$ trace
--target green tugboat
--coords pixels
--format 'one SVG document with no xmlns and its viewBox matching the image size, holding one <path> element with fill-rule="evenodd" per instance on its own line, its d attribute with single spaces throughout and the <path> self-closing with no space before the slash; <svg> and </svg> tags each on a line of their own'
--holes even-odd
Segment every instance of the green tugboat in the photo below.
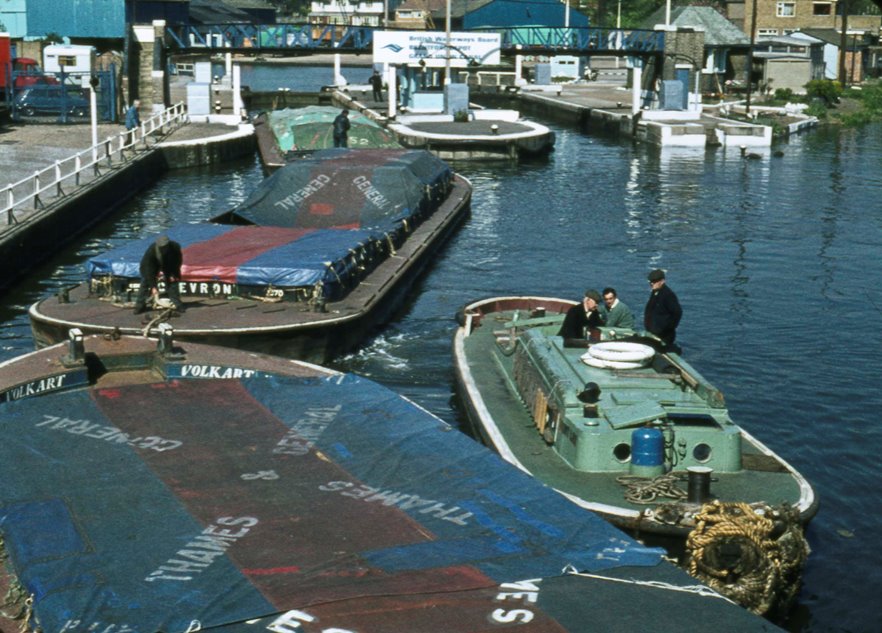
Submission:
<svg viewBox="0 0 882 633">
<path fill-rule="evenodd" d="M 676 353 L 658 350 L 651 340 L 632 330 L 597 328 L 587 340 L 564 339 L 556 334 L 572 301 L 543 297 L 496 297 L 468 304 L 459 315 L 454 350 L 458 388 L 476 435 L 507 460 L 580 505 L 637 534 L 666 543 L 691 575 L 756 613 L 775 616 L 788 608 L 798 592 L 802 569 L 809 550 L 802 529 L 818 510 L 818 500 L 810 484 L 790 465 L 730 419 L 722 394 Z"/>
</svg>

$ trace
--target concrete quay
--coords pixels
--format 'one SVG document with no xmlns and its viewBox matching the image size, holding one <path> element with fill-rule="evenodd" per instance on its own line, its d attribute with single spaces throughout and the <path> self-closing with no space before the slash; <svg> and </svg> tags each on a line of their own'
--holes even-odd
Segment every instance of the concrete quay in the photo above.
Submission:
<svg viewBox="0 0 882 633">
<path fill-rule="evenodd" d="M 9 207 L 8 197 L 23 201 L 11 206 L 0 220 L 0 261 L 16 262 L 16 266 L 4 266 L 0 275 L 0 290 L 7 288 L 82 232 L 107 216 L 141 190 L 157 181 L 167 170 L 229 160 L 254 154 L 253 128 L 250 124 L 228 123 L 221 119 L 216 122 L 189 123 L 149 136 L 129 149 L 117 153 L 115 158 L 81 170 L 46 189 L 37 197 L 22 199 L 25 193 L 36 186 L 34 175 L 41 172 L 40 185 L 46 187 L 47 169 L 66 161 L 92 147 L 91 125 L 85 124 L 66 125 L 20 122 L 0 127 L 0 175 L 0 206 Z M 98 139 L 115 147 L 123 128 L 118 125 L 98 125 Z"/>
<path fill-rule="evenodd" d="M 772 141 L 772 130 L 770 126 L 740 121 L 724 116 L 724 111 L 743 111 L 743 106 L 732 104 L 717 106 L 704 106 L 700 115 L 689 117 L 677 112 L 668 113 L 640 111 L 632 113 L 632 92 L 621 83 L 584 82 L 544 88 L 529 86 L 522 89 L 490 89 L 476 94 L 476 99 L 516 107 L 524 113 L 578 125 L 585 131 L 610 133 L 662 146 L 762 148 L 770 148 Z M 789 115 L 776 108 L 753 107 L 754 111 L 766 111 L 776 116 L 778 123 L 789 136 L 817 125 L 817 118 L 801 115 Z"/>
</svg>

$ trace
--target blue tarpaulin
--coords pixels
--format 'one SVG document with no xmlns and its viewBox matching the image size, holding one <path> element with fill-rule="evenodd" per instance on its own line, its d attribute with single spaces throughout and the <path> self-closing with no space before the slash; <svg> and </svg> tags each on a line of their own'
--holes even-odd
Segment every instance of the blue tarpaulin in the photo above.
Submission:
<svg viewBox="0 0 882 633">
<path fill-rule="evenodd" d="M 262 182 L 245 202 L 229 216 L 240 225 L 202 224 L 174 226 L 166 234 L 183 247 L 182 282 L 215 282 L 234 285 L 232 292 L 212 290 L 209 294 L 264 294 L 267 287 L 278 289 L 321 288 L 308 294 L 286 293 L 284 299 L 312 299 L 319 293 L 325 300 L 339 300 L 407 239 L 408 235 L 446 199 L 452 185 L 453 171 L 442 161 L 425 150 L 324 150 L 284 167 Z M 111 277 L 115 293 L 126 293 L 128 283 L 139 279 L 139 261 L 153 239 L 135 241 L 91 259 L 88 264 L 89 279 Z"/>
<path fill-rule="evenodd" d="M 388 245 L 382 234 L 361 230 L 311 230 L 270 227 L 195 224 L 174 226 L 165 233 L 181 245 L 183 253 L 182 280 L 186 282 L 222 282 L 232 284 L 241 289 L 272 287 L 286 289 L 321 284 L 325 298 L 339 297 L 384 258 Z M 118 248 L 92 258 L 88 262 L 89 278 L 110 276 L 116 279 L 138 280 L 140 258 L 155 240 L 151 238 L 129 242 Z"/>
<path fill-rule="evenodd" d="M 237 380 L 174 380 L 149 384 L 82 390 L 4 403 L 0 425 L 0 528 L 10 560 L 25 590 L 34 597 L 34 613 L 45 631 L 179 632 L 217 627 L 284 612 L 332 614 L 352 630 L 381 630 L 357 627 L 382 613 L 400 623 L 384 630 L 437 632 L 440 621 L 469 620 L 474 624 L 457 630 L 496 630 L 488 619 L 500 583 L 558 577 L 566 566 L 592 571 L 657 565 L 661 552 L 641 546 L 598 517 L 584 511 L 413 404 L 371 381 L 351 375 L 320 378 L 264 376 Z M 549 592 L 545 612 L 555 610 Z"/>
</svg>

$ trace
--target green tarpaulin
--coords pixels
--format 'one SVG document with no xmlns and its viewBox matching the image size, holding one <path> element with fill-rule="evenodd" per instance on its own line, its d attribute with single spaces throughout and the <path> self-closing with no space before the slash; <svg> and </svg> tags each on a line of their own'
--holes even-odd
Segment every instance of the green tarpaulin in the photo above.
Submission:
<svg viewBox="0 0 882 633">
<path fill-rule="evenodd" d="M 325 106 L 309 106 L 304 108 L 276 110 L 268 113 L 269 125 L 273 131 L 280 149 L 284 153 L 291 151 L 303 151 L 333 148 L 333 120 L 341 112 L 341 108 Z M 348 134 L 348 146 L 352 148 L 401 148 L 393 134 L 362 114 L 351 110 L 349 116 L 351 127 Z"/>
</svg>

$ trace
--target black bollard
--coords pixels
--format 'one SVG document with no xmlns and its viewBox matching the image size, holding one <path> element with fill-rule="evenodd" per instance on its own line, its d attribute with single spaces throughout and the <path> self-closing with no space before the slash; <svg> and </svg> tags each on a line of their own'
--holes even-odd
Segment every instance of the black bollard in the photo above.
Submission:
<svg viewBox="0 0 882 633">
<path fill-rule="evenodd" d="M 701 466 L 692 466 L 687 468 L 688 478 L 688 501 L 691 503 L 705 503 L 710 497 L 710 487 L 712 468 Z"/>
</svg>

